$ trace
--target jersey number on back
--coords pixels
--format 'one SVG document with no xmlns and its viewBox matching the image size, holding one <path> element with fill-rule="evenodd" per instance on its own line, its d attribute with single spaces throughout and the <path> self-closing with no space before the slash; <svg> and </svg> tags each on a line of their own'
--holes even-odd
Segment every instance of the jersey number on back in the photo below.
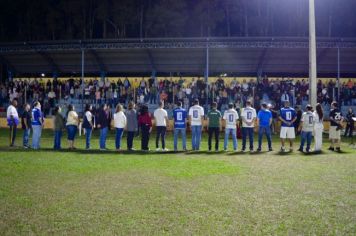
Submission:
<svg viewBox="0 0 356 236">
<path fill-rule="evenodd" d="M 249 121 L 252 117 L 252 112 L 247 112 L 247 118 Z"/>
<path fill-rule="evenodd" d="M 286 112 L 286 120 L 290 121 L 292 118 L 292 113 L 290 112 Z"/>
<path fill-rule="evenodd" d="M 182 121 L 183 120 L 182 113 L 183 112 L 177 112 L 177 119 L 178 121 Z"/>
<path fill-rule="evenodd" d="M 229 122 L 233 122 L 234 120 L 234 115 L 232 114 L 231 113 L 228 117 Z"/>
<path fill-rule="evenodd" d="M 198 110 L 193 110 L 193 118 L 197 119 L 198 117 Z"/>
</svg>

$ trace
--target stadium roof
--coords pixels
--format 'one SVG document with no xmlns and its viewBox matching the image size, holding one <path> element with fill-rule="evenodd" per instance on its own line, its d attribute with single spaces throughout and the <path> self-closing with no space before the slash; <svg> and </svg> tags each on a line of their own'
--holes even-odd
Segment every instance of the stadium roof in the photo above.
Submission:
<svg viewBox="0 0 356 236">
<path fill-rule="evenodd" d="M 108 75 L 141 74 L 151 74 L 153 70 L 157 73 L 177 73 L 195 75 L 203 75 L 206 67 L 206 50 L 209 46 L 209 71 L 210 75 L 225 73 L 238 76 L 263 74 L 279 76 L 308 76 L 308 38 L 169 38 L 165 39 L 86 40 L 82 41 L 57 41 L 13 43 L 0 44 L 0 62 L 6 65 L 8 69 L 16 76 L 28 76 L 55 72 L 59 75 L 70 75 L 74 73 L 80 74 L 82 49 L 85 55 L 85 75 L 94 74 L 99 75 L 103 70 Z M 329 38 L 318 38 L 317 43 L 318 77 L 327 76 L 336 77 L 337 73 L 338 49 L 340 53 L 340 71 L 342 77 L 356 77 L 356 38 L 343 39 Z"/>
</svg>

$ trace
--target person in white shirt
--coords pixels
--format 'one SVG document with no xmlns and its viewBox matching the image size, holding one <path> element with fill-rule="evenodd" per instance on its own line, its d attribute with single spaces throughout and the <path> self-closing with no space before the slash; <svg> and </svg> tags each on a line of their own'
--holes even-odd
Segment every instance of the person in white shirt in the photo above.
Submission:
<svg viewBox="0 0 356 236">
<path fill-rule="evenodd" d="M 323 110 L 321 104 L 318 103 L 316 106 L 316 110 L 313 112 L 314 118 L 314 144 L 314 152 L 321 152 L 323 135 L 323 127 L 324 129 L 323 122 L 323 117 L 324 115 Z"/>
<path fill-rule="evenodd" d="M 301 142 L 300 147 L 298 150 L 298 151 L 303 152 L 304 147 L 304 143 L 307 142 L 306 148 L 306 152 L 309 153 L 312 139 L 312 135 L 314 127 L 314 116 L 312 112 L 312 107 L 311 105 L 307 105 L 306 108 L 306 112 L 304 112 L 301 119 L 301 123 L 298 129 L 301 131 Z"/>
<path fill-rule="evenodd" d="M 114 115 L 114 125 L 116 129 L 116 136 L 115 140 L 116 150 L 119 151 L 121 150 L 121 141 L 123 134 L 125 127 L 126 129 L 127 121 L 126 116 L 123 111 L 123 108 L 121 104 L 118 104 L 116 107 L 116 112 Z"/>
<path fill-rule="evenodd" d="M 224 148 L 225 152 L 227 149 L 229 136 L 231 132 L 231 134 L 233 139 L 233 148 L 235 152 L 237 149 L 237 144 L 236 129 L 237 121 L 239 118 L 237 111 L 233 108 L 233 104 L 231 103 L 229 103 L 228 107 L 229 109 L 228 110 L 224 112 L 223 120 L 225 121 L 225 131 Z"/>
<path fill-rule="evenodd" d="M 204 118 L 204 110 L 199 104 L 199 100 L 195 98 L 194 104 L 189 110 L 189 122 L 191 126 L 192 136 L 192 150 L 198 151 L 200 148 L 201 137 L 202 131 L 202 126 Z"/>
<path fill-rule="evenodd" d="M 249 138 L 249 147 L 251 152 L 252 152 L 254 148 L 253 144 L 254 140 L 254 128 L 256 117 L 257 117 L 255 109 L 251 107 L 251 101 L 249 100 L 247 101 L 246 102 L 246 106 L 242 111 L 241 115 L 242 123 L 242 151 L 245 151 L 246 145 L 247 135 Z"/>
<path fill-rule="evenodd" d="M 10 147 L 13 147 L 15 142 L 16 136 L 17 126 L 19 123 L 19 116 L 16 108 L 17 106 L 17 100 L 15 99 L 13 99 L 11 104 L 7 109 L 7 122 L 10 129 L 10 138 L 9 136 L 10 143 Z"/>
<path fill-rule="evenodd" d="M 167 111 L 163 109 L 164 105 L 164 103 L 165 102 L 161 101 L 159 103 L 159 108 L 157 108 L 154 112 L 154 116 L 156 128 L 156 150 L 158 151 L 160 150 L 159 145 L 159 140 L 161 137 L 162 150 L 164 151 L 168 151 L 168 150 L 165 145 L 165 137 L 167 129 L 168 123 L 169 125 L 168 115 Z"/>
</svg>

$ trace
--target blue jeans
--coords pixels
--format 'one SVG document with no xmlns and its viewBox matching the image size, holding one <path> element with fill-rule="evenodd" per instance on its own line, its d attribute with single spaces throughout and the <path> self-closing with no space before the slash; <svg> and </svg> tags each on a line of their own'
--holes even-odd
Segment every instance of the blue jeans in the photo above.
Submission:
<svg viewBox="0 0 356 236">
<path fill-rule="evenodd" d="M 303 150 L 305 141 L 307 142 L 306 151 L 310 151 L 310 148 L 312 140 L 312 132 L 310 132 L 302 131 L 301 134 L 301 139 L 300 150 Z"/>
<path fill-rule="evenodd" d="M 23 145 L 24 147 L 28 147 L 29 145 L 29 139 L 31 131 L 31 129 L 24 129 L 23 134 Z"/>
<path fill-rule="evenodd" d="M 40 125 L 33 125 L 32 127 L 33 131 L 32 140 L 32 148 L 35 149 L 39 149 L 40 147 L 40 141 L 42 130 L 42 126 Z"/>
<path fill-rule="evenodd" d="M 178 150 L 177 145 L 178 147 L 178 137 L 180 133 L 182 137 L 182 142 L 183 150 L 186 150 L 186 129 L 184 128 L 179 129 L 175 128 L 174 131 L 174 150 Z"/>
<path fill-rule="evenodd" d="M 106 140 L 108 131 L 108 127 L 104 127 L 106 128 L 101 128 L 100 130 L 100 134 L 99 143 L 100 149 L 106 149 Z"/>
<path fill-rule="evenodd" d="M 236 132 L 236 128 L 225 128 L 225 132 L 224 145 L 224 150 L 227 150 L 229 136 L 230 134 L 231 133 L 233 141 L 233 148 L 236 152 L 237 148 L 237 141 Z"/>
<path fill-rule="evenodd" d="M 61 149 L 61 142 L 62 132 L 61 130 L 57 130 L 55 131 L 54 140 L 54 149 L 58 150 Z"/>
<path fill-rule="evenodd" d="M 116 128 L 116 134 L 115 141 L 116 149 L 120 149 L 121 147 L 121 140 L 123 135 L 124 129 L 122 128 Z"/>
<path fill-rule="evenodd" d="M 90 142 L 91 138 L 92 130 L 91 128 L 87 128 L 85 129 L 86 143 L 86 149 L 89 149 L 90 147 Z"/>
<path fill-rule="evenodd" d="M 191 126 L 192 132 L 192 149 L 195 150 L 199 150 L 200 148 L 201 137 L 202 131 L 202 126 L 200 125 L 194 125 L 196 126 Z"/>
<path fill-rule="evenodd" d="M 261 149 L 262 144 L 262 140 L 263 134 L 265 134 L 267 138 L 268 144 L 268 148 L 271 149 L 272 149 L 271 140 L 271 130 L 270 126 L 261 126 L 259 127 L 258 136 L 258 149 Z"/>
<path fill-rule="evenodd" d="M 67 127 L 68 137 L 67 139 L 71 141 L 74 141 L 77 130 L 77 126 L 73 125 L 68 125 Z"/>
<path fill-rule="evenodd" d="M 254 136 L 254 128 L 244 127 L 242 129 L 242 148 L 244 151 L 246 147 L 247 135 L 249 138 L 249 149 L 252 150 L 253 150 L 254 146 L 253 148 Z"/>
</svg>

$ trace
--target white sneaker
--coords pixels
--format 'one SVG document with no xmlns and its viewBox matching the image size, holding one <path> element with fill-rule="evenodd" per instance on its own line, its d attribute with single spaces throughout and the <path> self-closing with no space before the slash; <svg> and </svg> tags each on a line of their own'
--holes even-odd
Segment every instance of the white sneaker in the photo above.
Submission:
<svg viewBox="0 0 356 236">
<path fill-rule="evenodd" d="M 160 151 L 160 148 L 156 148 L 156 151 Z"/>
<path fill-rule="evenodd" d="M 170 150 L 166 148 L 161 151 L 164 151 L 166 152 Z"/>
<path fill-rule="evenodd" d="M 285 147 L 281 147 L 280 151 L 281 149 L 281 152 L 285 152 Z"/>
</svg>

